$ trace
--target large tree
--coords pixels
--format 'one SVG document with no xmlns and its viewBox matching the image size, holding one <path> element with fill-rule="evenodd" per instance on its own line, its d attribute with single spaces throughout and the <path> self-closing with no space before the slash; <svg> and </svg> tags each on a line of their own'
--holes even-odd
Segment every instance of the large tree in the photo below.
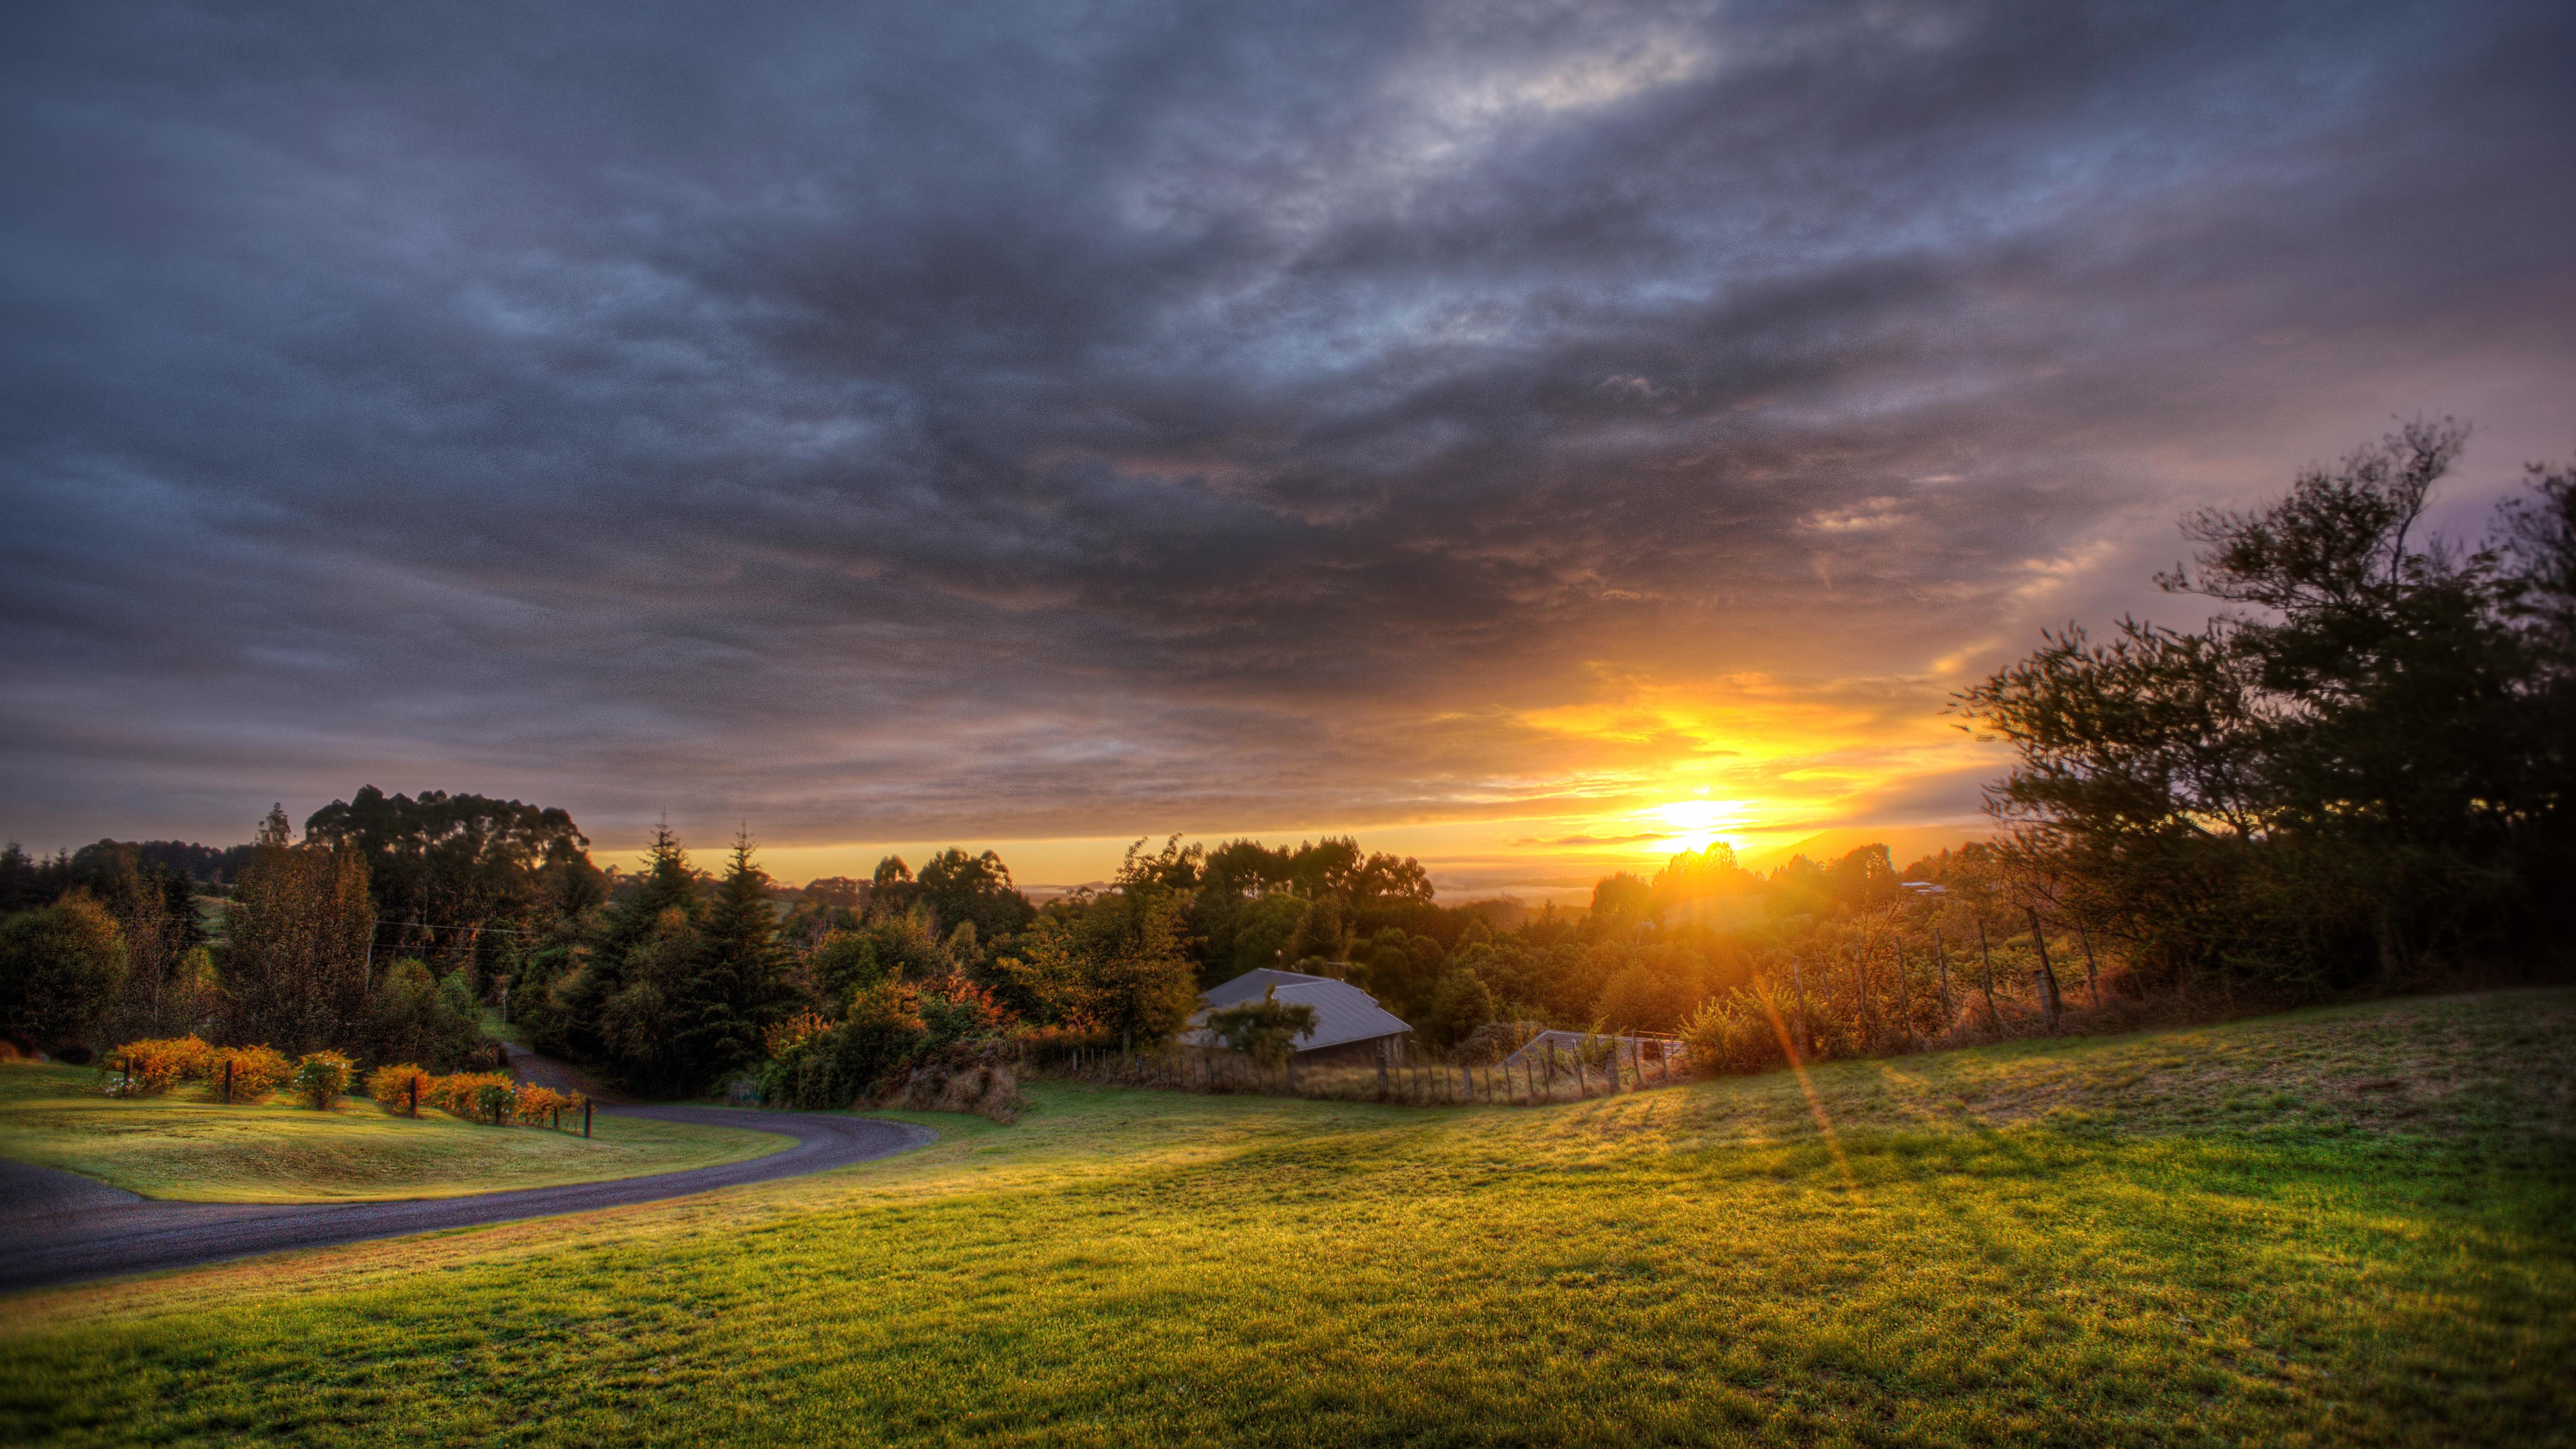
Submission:
<svg viewBox="0 0 2576 1449">
<path fill-rule="evenodd" d="M 769 899 L 769 877 L 754 864 L 748 835 L 737 836 L 726 873 L 700 916 L 694 968 L 673 987 L 668 1005 L 671 1024 L 670 1073 L 680 1085 L 698 1086 L 760 1058 L 763 1031 L 783 1014 L 789 1002 L 784 957 L 778 942 L 777 915 Z"/>
<path fill-rule="evenodd" d="M 2466 433 L 2446 424 L 2412 426 L 2334 467 L 2303 472 L 2283 499 L 2251 512 L 2207 511 L 2185 520 L 2196 566 L 2162 576 L 2163 587 L 2222 605 L 2205 627 L 2184 631 L 2123 618 L 2104 642 L 2073 626 L 1961 697 L 1964 711 L 2021 757 L 1990 797 L 1996 813 L 2019 830 L 2011 859 L 2027 895 L 2049 895 L 2174 973 L 2229 970 L 2311 983 L 2350 979 L 2367 968 L 2398 978 L 2419 958 L 2527 948 L 2549 903 L 2534 861 L 2566 858 L 2565 646 L 2549 629 L 2565 595 L 2547 520 L 2565 507 L 2562 487 L 2522 514 L 2524 547 L 2459 548 L 2425 534 L 2430 491 L 2455 460 Z"/>
<path fill-rule="evenodd" d="M 14 913 L 0 920 L 0 1033 L 39 1050 L 93 1049 L 101 1045 L 126 972 L 126 947 L 115 918 L 92 897 L 75 892 L 46 907 Z"/>
<path fill-rule="evenodd" d="M 577 965 L 550 984 L 544 1006 L 549 1030 L 539 1043 L 624 1065 L 660 1058 L 666 1049 L 664 998 L 695 946 L 695 918 L 701 905 L 697 877 L 677 836 L 664 823 L 657 825 L 632 891 L 601 913 L 579 946 Z"/>
<path fill-rule="evenodd" d="M 266 1042 L 291 1053 L 352 1048 L 367 1030 L 370 1014 L 372 941 L 376 919 L 364 861 L 354 847 L 312 841 L 296 844 L 283 810 L 274 808 L 261 825 L 230 902 L 221 965 L 225 996 L 226 1031 L 236 1042 Z"/>
<path fill-rule="evenodd" d="M 505 937 L 538 927 L 540 915 L 578 910 L 600 896 L 598 874 L 586 857 L 587 839 L 564 810 L 435 789 L 407 797 L 366 785 L 347 801 L 335 801 L 314 813 L 304 824 L 308 840 L 351 848 L 368 864 L 371 890 L 384 929 L 382 945 L 449 966 L 473 959 L 488 963 L 508 953 L 500 947 Z"/>
<path fill-rule="evenodd" d="M 949 848 L 924 863 L 914 881 L 915 899 L 932 909 L 939 931 L 952 932 L 962 925 L 972 925 L 978 939 L 989 943 L 1022 930 L 1034 914 L 1034 909 L 1014 884 L 1009 870 L 997 853 L 990 850 L 971 856 L 963 849 Z"/>
</svg>

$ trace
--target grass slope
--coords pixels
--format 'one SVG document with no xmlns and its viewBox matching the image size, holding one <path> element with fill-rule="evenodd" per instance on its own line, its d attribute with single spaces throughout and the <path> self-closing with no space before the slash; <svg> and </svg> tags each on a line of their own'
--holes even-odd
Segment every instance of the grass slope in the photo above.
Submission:
<svg viewBox="0 0 2576 1449">
<path fill-rule="evenodd" d="M 591 1140 L 572 1132 L 474 1125 L 426 1109 L 418 1120 L 390 1118 L 365 1099 L 349 1099 L 332 1114 L 287 1105 L 225 1106 L 199 1100 L 195 1088 L 181 1088 L 164 1097 L 116 1101 L 102 1096 L 91 1069 L 0 1063 L 0 1156 L 70 1170 L 147 1196 L 195 1201 L 272 1203 L 442 1197 L 489 1191 L 623 1178 L 743 1160 L 787 1147 L 792 1139 L 773 1133 L 608 1117 L 596 1118 Z"/>
<path fill-rule="evenodd" d="M 2576 1166 L 2569 1135 L 2576 993 L 2404 1002 L 2127 1039 L 2033 1044 L 1694 1086 L 1555 1108 L 1434 1111 L 1049 1087 L 1017 1127 L 944 1117 L 933 1148 L 861 1169 L 570 1220 L 347 1248 L 17 1299 L 0 1330 L 0 1439 L 77 1443 L 284 1438 L 316 1443 L 1599 1443 L 2563 1443 L 2576 1416 Z"/>
</svg>

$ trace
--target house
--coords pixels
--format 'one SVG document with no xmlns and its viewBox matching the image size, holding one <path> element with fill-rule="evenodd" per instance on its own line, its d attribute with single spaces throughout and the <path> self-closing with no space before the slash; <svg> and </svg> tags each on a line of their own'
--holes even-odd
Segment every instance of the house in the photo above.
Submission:
<svg viewBox="0 0 2576 1449">
<path fill-rule="evenodd" d="M 1369 993 L 1343 980 L 1289 971 L 1258 967 L 1201 993 L 1201 1007 L 1181 1035 L 1182 1043 L 1200 1046 L 1217 1045 L 1204 1025 L 1208 1012 L 1263 998 L 1264 993 L 1274 993 L 1277 1002 L 1310 1006 L 1317 1016 L 1314 1028 L 1297 1040 L 1296 1059 L 1301 1065 L 1330 1061 L 1374 1061 L 1382 1051 L 1400 1046 L 1411 1030 L 1408 1024 L 1381 1008 Z"/>
</svg>

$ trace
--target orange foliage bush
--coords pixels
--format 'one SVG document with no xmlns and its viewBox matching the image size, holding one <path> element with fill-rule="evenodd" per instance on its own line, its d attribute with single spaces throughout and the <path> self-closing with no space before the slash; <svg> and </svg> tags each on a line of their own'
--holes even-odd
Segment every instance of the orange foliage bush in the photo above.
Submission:
<svg viewBox="0 0 2576 1449">
<path fill-rule="evenodd" d="M 102 1064 L 119 1079 L 110 1089 L 119 1095 L 137 1096 L 157 1094 L 182 1081 L 203 1080 L 215 1050 L 193 1034 L 179 1039 L 143 1039 L 117 1048 Z"/>
<path fill-rule="evenodd" d="M 202 1082 L 209 1097 L 221 1099 L 227 1063 L 232 1067 L 231 1101 L 242 1104 L 258 1103 L 289 1080 L 296 1068 L 281 1054 L 267 1045 L 243 1048 L 214 1047 L 192 1035 L 180 1038 L 141 1040 L 116 1049 L 101 1064 L 117 1079 L 109 1090 L 126 1095 L 157 1094 L 180 1082 Z M 127 1087 L 124 1077 L 127 1061 L 132 1063 L 131 1087 Z"/>
<path fill-rule="evenodd" d="M 483 1104 L 482 1094 L 487 1087 L 515 1093 L 517 1083 L 505 1073 L 487 1072 L 483 1073 L 456 1073 L 432 1078 L 423 1090 L 423 1100 L 452 1115 L 469 1120 L 489 1122 L 492 1114 Z"/>
<path fill-rule="evenodd" d="M 231 1099 L 236 1104 L 257 1103 L 283 1085 L 293 1075 L 293 1066 L 284 1055 L 270 1046 L 264 1044 L 255 1047 L 217 1049 L 210 1055 L 207 1079 L 210 1089 L 219 1094 L 222 1090 L 225 1063 L 233 1068 Z"/>
<path fill-rule="evenodd" d="M 807 1011 L 773 1024 L 763 1035 L 770 1059 L 775 1059 L 785 1055 L 812 1038 L 832 1029 L 834 1022 L 818 1013 Z"/>
<path fill-rule="evenodd" d="M 578 1110 L 582 1100 L 578 1093 L 560 1093 L 551 1088 L 523 1083 L 518 1089 L 512 1111 L 513 1119 L 524 1125 L 553 1125 L 553 1113 Z"/>
<path fill-rule="evenodd" d="M 386 1112 L 399 1115 L 408 1111 L 414 1101 L 413 1090 L 417 1087 L 419 1101 L 433 1103 L 431 1084 L 435 1079 L 419 1066 L 407 1063 L 380 1067 L 368 1074 L 365 1084 L 369 1096 Z"/>
</svg>

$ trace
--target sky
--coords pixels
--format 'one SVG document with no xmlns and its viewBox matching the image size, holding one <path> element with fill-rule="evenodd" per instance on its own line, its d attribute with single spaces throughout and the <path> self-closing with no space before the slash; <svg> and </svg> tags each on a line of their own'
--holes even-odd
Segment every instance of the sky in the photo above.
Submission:
<svg viewBox="0 0 2576 1449">
<path fill-rule="evenodd" d="M 996 846 L 1027 884 L 1098 880 L 1136 837 L 1358 838 L 1423 860 L 1444 894 L 1555 897 L 1718 839 L 1753 857 L 1887 839 L 1901 857 L 1983 832 L 1979 789 L 2008 763 L 1945 711 L 1951 695 L 2070 621 L 2199 616 L 2153 589 L 2186 508 L 2255 502 L 2406 418 L 2457 415 L 2478 429 L 2441 519 L 2466 538 L 2530 460 L 2576 454 L 2576 9 L 2562 3 L 1746 4 L 10 5 L 0 32 L 0 832 L 42 851 L 104 837 L 241 841 L 273 800 L 297 818 L 356 789 L 473 791 L 567 807 L 613 861 L 664 818 L 708 855 L 745 827 L 781 877 L 866 872 L 884 852 Z"/>
</svg>

